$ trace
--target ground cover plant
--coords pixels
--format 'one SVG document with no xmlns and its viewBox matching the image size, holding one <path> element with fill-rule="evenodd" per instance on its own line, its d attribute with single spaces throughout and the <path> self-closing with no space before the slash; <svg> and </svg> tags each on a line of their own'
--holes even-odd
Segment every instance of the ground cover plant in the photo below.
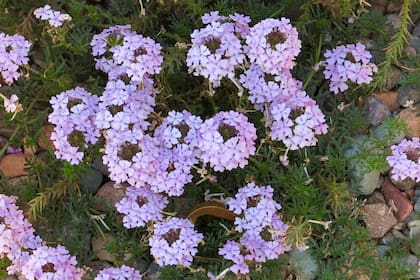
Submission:
<svg viewBox="0 0 420 280">
<path fill-rule="evenodd" d="M 0 116 L 0 276 L 17 279 L 419 279 L 420 237 L 420 83 L 420 2 L 415 0 L 393 1 L 323 0 L 301 1 L 170 0 L 44 1 L 35 4 L 31 1 L 0 0 L 0 96 L 3 101 Z"/>
</svg>

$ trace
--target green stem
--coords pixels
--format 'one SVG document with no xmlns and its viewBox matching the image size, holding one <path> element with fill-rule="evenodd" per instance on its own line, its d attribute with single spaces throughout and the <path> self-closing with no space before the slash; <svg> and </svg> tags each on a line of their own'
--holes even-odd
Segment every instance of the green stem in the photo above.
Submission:
<svg viewBox="0 0 420 280">
<path fill-rule="evenodd" d="M 322 44 L 322 36 L 320 35 L 317 47 L 315 51 L 315 64 L 319 62 L 321 52 Z M 311 67 L 311 70 L 302 88 L 303 92 L 305 90 L 311 81 L 316 71 L 315 71 L 314 67 Z"/>
</svg>

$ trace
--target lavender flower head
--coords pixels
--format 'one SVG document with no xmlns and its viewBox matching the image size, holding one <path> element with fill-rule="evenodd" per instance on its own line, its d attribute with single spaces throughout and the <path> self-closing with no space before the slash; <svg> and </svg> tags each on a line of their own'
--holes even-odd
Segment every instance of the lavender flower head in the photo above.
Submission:
<svg viewBox="0 0 420 280">
<path fill-rule="evenodd" d="M 112 57 L 117 47 L 122 45 L 126 36 L 133 35 L 136 33 L 131 30 L 131 25 L 115 25 L 103 30 L 101 33 L 94 35 L 91 44 L 92 50 L 92 54 L 95 58 L 96 65 L 96 69 L 100 70 L 106 73 L 108 73 L 117 68 L 117 64 Z M 123 74 L 124 70 L 120 73 Z"/>
<path fill-rule="evenodd" d="M 98 97 L 79 87 L 63 92 L 56 96 L 52 97 L 50 101 L 53 111 L 49 116 L 49 122 L 55 125 L 55 128 L 51 135 L 51 139 L 56 149 L 55 154 L 57 158 L 65 160 L 73 164 L 77 164 L 81 162 L 84 156 L 84 150 L 88 148 L 88 144 L 95 144 L 98 140 L 100 135 L 99 130 L 94 123 L 94 119 L 97 113 Z"/>
<path fill-rule="evenodd" d="M 128 129 L 124 130 L 108 129 L 106 135 L 106 142 L 104 148 L 103 163 L 107 165 L 110 173 L 109 177 L 114 181 L 118 183 L 126 182 L 131 185 L 141 187 L 145 184 L 148 184 L 150 177 L 154 175 L 157 169 L 158 151 L 158 143 L 155 139 L 148 135 L 143 135 L 142 130 L 135 130 L 133 131 Z"/>
<path fill-rule="evenodd" d="M 43 7 L 41 7 L 34 10 L 34 14 L 36 18 L 43 20 L 48 20 L 49 25 L 53 26 L 54 27 L 60 27 L 62 26 L 64 21 L 71 21 L 72 17 L 68 14 L 64 14 L 59 11 L 52 10 L 50 5 L 46 5 Z"/>
<path fill-rule="evenodd" d="M 155 105 L 155 96 L 158 92 L 153 86 L 153 80 L 147 77 L 146 76 L 140 89 L 136 86 L 132 84 L 127 84 L 122 80 L 114 80 L 108 81 L 105 90 L 99 100 L 99 106 L 95 121 L 96 126 L 100 129 L 110 129 L 125 130 L 132 126 L 136 129 L 145 131 L 150 124 L 147 120 L 148 116 L 152 112 Z"/>
<path fill-rule="evenodd" d="M 404 139 L 397 145 L 391 146 L 392 154 L 386 158 L 390 166 L 392 167 L 391 174 L 392 179 L 397 180 L 413 179 L 416 182 L 420 182 L 420 137 L 414 137 L 410 140 Z"/>
<path fill-rule="evenodd" d="M 119 268 L 114 268 L 114 267 L 101 270 L 95 278 L 94 280 L 141 280 L 142 278 L 141 274 L 140 272 L 133 268 L 128 266 L 123 265 Z"/>
<path fill-rule="evenodd" d="M 226 23 L 226 24 L 215 21 L 213 21 L 203 28 L 198 30 L 194 30 L 191 35 L 192 47 L 188 50 L 186 62 L 190 72 L 191 72 L 196 76 L 202 76 L 208 79 L 214 87 L 219 87 L 223 77 L 234 78 L 235 72 L 235 67 L 239 66 L 245 59 L 240 39 L 235 36 L 233 25 Z"/>
<path fill-rule="evenodd" d="M 156 43 L 153 39 L 134 33 L 130 33 L 124 36 L 122 45 L 117 45 L 113 50 L 113 59 L 118 66 L 117 68 L 122 67 L 124 71 L 132 81 L 141 84 L 147 75 L 158 74 L 161 69 L 161 65 L 163 61 L 163 57 L 160 53 L 162 48 L 159 43 Z M 110 73 L 110 77 L 112 78 L 112 73 Z M 119 73 L 117 70 L 117 77 Z"/>
<path fill-rule="evenodd" d="M 372 75 L 378 71 L 378 70 L 375 64 L 369 62 L 372 56 L 368 50 L 367 52 L 365 45 L 359 43 L 355 44 L 341 45 L 331 50 L 327 50 L 324 55 L 326 60 L 318 63 L 315 67 L 316 71 L 321 66 L 325 66 L 323 73 L 326 79 L 330 80 L 329 89 L 335 94 L 347 90 L 350 82 L 358 84 L 368 84 L 373 80 Z"/>
<path fill-rule="evenodd" d="M 41 245 L 41 239 L 37 236 L 34 235 L 34 230 L 32 226 L 24 216 L 22 211 L 16 205 L 17 197 L 0 194 L 0 258 L 6 256 L 13 261 L 18 256 L 21 254 L 21 250 L 35 249 Z"/>
<path fill-rule="evenodd" d="M 281 209 L 281 205 L 274 201 L 273 196 L 273 190 L 271 186 L 258 186 L 254 183 L 248 183 L 247 185 L 239 189 L 235 197 L 228 200 L 227 205 L 232 212 L 239 216 L 235 218 L 235 228 L 238 232 L 242 232 L 245 230 L 258 232 L 266 226 L 270 225 L 273 216 L 277 211 Z"/>
<path fill-rule="evenodd" d="M 157 169 L 148 181 L 153 191 L 158 192 L 164 192 L 171 196 L 179 196 L 183 194 L 184 190 L 184 186 L 192 181 L 193 177 L 191 173 L 192 166 L 198 162 L 196 154 L 187 144 L 181 144 L 171 149 L 160 147 L 158 155 L 157 165 Z"/>
<path fill-rule="evenodd" d="M 229 268 L 233 273 L 238 274 L 248 274 L 249 272 L 249 267 L 246 261 L 244 254 L 246 249 L 243 245 L 238 242 L 232 240 L 228 240 L 224 245 L 223 247 L 219 248 L 219 252 L 218 250 L 219 255 L 223 256 L 225 259 L 233 261 L 234 264 Z"/>
<path fill-rule="evenodd" d="M 173 217 L 164 221 L 158 222 L 155 224 L 153 236 L 149 240 L 150 250 L 155 259 L 157 264 L 161 266 L 170 265 L 176 265 L 189 266 L 193 260 L 193 256 L 198 252 L 197 247 L 199 242 L 203 239 L 203 235 L 194 230 L 194 225 L 189 220 Z"/>
<path fill-rule="evenodd" d="M 255 153 L 255 140 L 257 139 L 256 130 L 253 124 L 249 122 L 246 116 L 240 113 L 234 111 L 222 112 L 218 113 L 213 117 L 205 121 L 200 129 L 200 140 L 199 147 L 202 152 L 200 158 L 205 163 L 209 163 L 212 168 L 217 171 L 231 170 L 238 167 L 243 168 L 248 162 L 248 158 Z"/>
<path fill-rule="evenodd" d="M 264 72 L 275 75 L 289 70 L 293 68 L 295 64 L 294 60 L 300 51 L 301 46 L 301 42 L 298 38 L 298 31 L 290 23 L 289 19 L 282 17 L 280 20 L 276 19 L 266 19 L 253 26 L 250 31 L 250 33 L 246 38 L 246 45 L 245 50 L 251 63 L 255 63 L 259 65 Z"/>
<path fill-rule="evenodd" d="M 132 228 L 145 226 L 147 222 L 153 221 L 157 221 L 162 219 L 162 210 L 167 206 L 168 202 L 167 198 L 150 190 L 147 186 L 137 188 L 132 186 L 126 189 L 126 197 L 119 202 L 115 204 L 117 211 L 124 215 L 123 219 L 123 223 L 124 227 L 128 228 Z"/>
<path fill-rule="evenodd" d="M 286 98 L 291 96 L 302 87 L 302 83 L 292 77 L 290 71 L 285 71 L 276 75 L 269 74 L 264 72 L 259 65 L 253 63 L 245 73 L 240 76 L 240 81 L 243 87 L 249 90 L 249 96 L 248 98 L 257 110 L 263 111 L 266 109 L 265 106 L 271 104 L 277 97 Z"/>
<path fill-rule="evenodd" d="M 31 46 L 31 43 L 22 36 L 17 34 L 10 36 L 1 32 L 0 33 L 0 87 L 3 84 L 11 84 L 20 77 L 19 67 L 28 63 L 28 53 Z"/>
<path fill-rule="evenodd" d="M 57 246 L 56 248 L 45 246 L 41 246 L 33 251 L 28 260 L 22 265 L 22 275 L 28 279 L 48 280 L 51 279 L 70 279 L 74 280 L 81 279 L 84 273 L 82 269 L 76 267 L 77 263 L 75 256 L 70 256 L 68 251 L 62 246 Z"/>
<path fill-rule="evenodd" d="M 202 20 L 203 24 L 209 24 L 213 22 L 218 22 L 224 25 L 225 30 L 230 32 L 234 32 L 237 37 L 241 39 L 245 39 L 245 37 L 249 34 L 250 30 L 249 24 L 251 21 L 250 17 L 237 13 L 232 15 L 226 16 L 219 15 L 219 11 L 211 11 L 213 12 L 206 13 L 202 16 Z"/>
<path fill-rule="evenodd" d="M 278 98 L 270 105 L 267 118 L 270 121 L 266 124 L 271 128 L 270 137 L 271 139 L 281 141 L 285 144 L 288 149 L 293 150 L 316 145 L 317 141 L 316 135 L 327 133 L 327 125 L 324 116 L 319 107 L 314 100 L 307 96 L 305 92 L 298 90 L 294 95 L 288 98 Z"/>
</svg>

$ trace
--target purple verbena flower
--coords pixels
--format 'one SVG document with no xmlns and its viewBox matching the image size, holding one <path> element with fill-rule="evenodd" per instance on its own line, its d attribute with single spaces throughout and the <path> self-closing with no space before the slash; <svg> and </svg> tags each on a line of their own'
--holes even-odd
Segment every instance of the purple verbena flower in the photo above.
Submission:
<svg viewBox="0 0 420 280">
<path fill-rule="evenodd" d="M 191 36 L 192 45 L 187 54 L 187 58 L 186 62 L 190 72 L 197 76 L 202 76 L 208 79 L 214 87 L 219 87 L 223 77 L 234 78 L 235 74 L 235 68 L 241 64 L 245 58 L 240 39 L 235 36 L 234 31 L 234 26 L 229 23 L 222 23 L 215 21 L 213 21 L 203 28 L 198 30 L 194 30 Z"/>
<path fill-rule="evenodd" d="M 98 97 L 79 87 L 63 92 L 58 95 L 51 98 L 50 102 L 53 108 L 53 112 L 49 116 L 49 122 L 55 125 L 54 130 L 51 135 L 51 139 L 54 144 L 56 157 L 67 161 L 73 164 L 79 164 L 82 160 L 84 156 L 84 150 L 88 148 L 88 144 L 95 144 L 98 140 L 100 136 L 99 130 L 95 124 L 94 121 L 98 108 Z"/>
<path fill-rule="evenodd" d="M 54 27 L 60 27 L 62 26 L 64 21 L 69 21 L 72 19 L 70 15 L 62 13 L 59 11 L 52 10 L 51 6 L 49 5 L 45 5 L 44 7 L 40 7 L 34 10 L 34 14 L 36 18 L 43 20 L 48 20 L 49 25 L 53 26 Z"/>
<path fill-rule="evenodd" d="M 281 20 L 269 18 L 262 21 L 251 27 L 250 33 L 246 38 L 246 42 L 245 51 L 251 63 L 255 63 L 260 66 L 264 72 L 275 75 L 280 74 L 293 68 L 295 64 L 295 58 L 300 51 L 301 45 L 296 28 L 291 25 L 289 19 L 282 17 Z"/>
<path fill-rule="evenodd" d="M 162 219 L 162 210 L 167 206 L 168 202 L 167 198 L 161 195 L 150 190 L 149 186 L 139 187 L 132 187 L 132 186 L 126 189 L 126 197 L 119 202 L 115 204 L 117 211 L 124 215 L 123 219 L 123 223 L 124 227 L 128 228 L 132 228 L 145 226 L 148 222 L 153 221 L 157 221 Z"/>
<path fill-rule="evenodd" d="M 140 272 L 133 268 L 125 265 L 123 265 L 119 268 L 106 268 L 100 271 L 94 280 L 141 280 L 142 276 Z"/>
<path fill-rule="evenodd" d="M 189 266 L 193 260 L 193 256 L 197 253 L 197 247 L 199 242 L 203 239 L 203 235 L 194 230 L 194 226 L 190 220 L 173 217 L 163 221 L 155 223 L 153 235 L 149 240 L 150 250 L 155 259 L 157 264 L 161 266 L 170 265 L 176 265 Z"/>
<path fill-rule="evenodd" d="M 22 36 L 17 34 L 12 36 L 0 32 L 0 86 L 3 84 L 11 84 L 20 77 L 19 67 L 28 63 L 28 53 L 31 46 L 31 43 Z"/>
<path fill-rule="evenodd" d="M 240 113 L 234 111 L 222 112 L 218 113 L 213 117 L 204 121 L 200 129 L 200 138 L 199 147 L 202 152 L 200 159 L 205 163 L 209 163 L 212 168 L 217 171 L 231 170 L 238 167 L 243 168 L 248 162 L 248 158 L 255 153 L 255 140 L 257 139 L 256 130 L 253 124 L 249 122 L 246 116 Z"/>
<path fill-rule="evenodd" d="M 316 102 L 308 96 L 302 90 L 297 90 L 294 95 L 287 98 L 279 98 L 272 102 L 269 107 L 269 110 L 265 112 L 268 120 L 266 124 L 271 129 L 270 136 L 271 139 L 281 141 L 285 144 L 288 149 L 293 150 L 316 145 L 317 141 L 316 135 L 327 133 L 327 129 L 328 127 L 325 121 L 325 117 Z"/>
<path fill-rule="evenodd" d="M 397 145 L 391 146 L 392 154 L 386 158 L 390 166 L 392 167 L 391 174 L 392 179 L 397 180 L 413 179 L 416 182 L 420 182 L 420 137 L 414 137 L 410 140 L 404 139 Z"/>
<path fill-rule="evenodd" d="M 51 279 L 70 279 L 74 280 L 81 279 L 84 273 L 82 269 L 76 267 L 77 263 L 75 256 L 70 256 L 68 251 L 62 246 L 57 246 L 56 248 L 45 246 L 41 246 L 35 250 L 34 250 L 22 267 L 22 275 L 28 279 L 48 280 Z"/>
<path fill-rule="evenodd" d="M 341 45 L 331 50 L 327 50 L 324 55 L 326 59 L 325 61 L 321 61 L 317 64 L 317 68 L 320 66 L 325 66 L 323 73 L 326 79 L 330 80 L 329 89 L 335 94 L 347 90 L 350 82 L 358 84 L 368 84 L 373 80 L 372 75 L 378 71 L 378 70 L 375 64 L 369 62 L 372 56 L 368 50 L 367 52 L 365 45 L 358 43 L 356 44 Z"/>
</svg>

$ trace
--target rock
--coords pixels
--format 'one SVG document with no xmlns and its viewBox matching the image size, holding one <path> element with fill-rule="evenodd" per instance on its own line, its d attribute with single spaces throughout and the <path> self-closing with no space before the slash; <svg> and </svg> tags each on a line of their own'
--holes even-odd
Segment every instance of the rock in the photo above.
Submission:
<svg viewBox="0 0 420 280">
<path fill-rule="evenodd" d="M 391 92 L 379 92 L 374 94 L 373 96 L 377 99 L 379 100 L 386 105 L 390 111 L 393 111 L 399 108 L 400 106 L 399 102 L 398 101 L 398 93 L 393 91 L 389 91 Z"/>
<path fill-rule="evenodd" d="M 108 167 L 103 163 L 102 158 L 103 157 L 99 157 L 95 159 L 92 165 L 92 167 L 99 171 L 103 174 L 108 177 L 110 174 Z"/>
<path fill-rule="evenodd" d="M 372 238 L 381 238 L 398 222 L 387 205 L 383 203 L 374 204 L 366 205 L 362 208 L 365 214 L 364 219 L 366 225 L 370 232 Z"/>
<path fill-rule="evenodd" d="M 55 148 L 53 143 L 51 139 L 51 134 L 54 130 L 55 126 L 50 124 L 46 125 L 42 128 L 41 136 L 38 139 L 38 143 L 39 147 L 45 150 L 49 150 L 50 149 L 54 150 Z"/>
<path fill-rule="evenodd" d="M 102 261 L 108 261 L 112 263 L 114 263 L 116 260 L 115 256 L 111 255 L 106 249 L 107 243 L 111 241 L 114 241 L 115 239 L 111 234 L 107 233 L 104 234 L 105 238 L 99 236 L 95 238 L 92 239 L 91 244 L 92 250 L 94 254 L 96 254 L 97 258 Z"/>
<path fill-rule="evenodd" d="M 158 280 L 160 276 L 160 272 L 159 271 L 160 267 L 159 266 L 156 262 L 152 262 L 149 266 L 146 272 L 147 275 L 147 279 L 154 280 Z"/>
<path fill-rule="evenodd" d="M 103 211 L 107 210 L 106 209 L 106 205 L 110 205 L 114 210 L 115 208 L 114 204 L 122 200 L 125 196 L 125 188 L 121 187 L 122 188 L 116 188 L 114 187 L 115 183 L 111 181 L 106 183 L 100 187 L 98 191 L 96 193 L 95 197 L 97 201 L 94 206 L 96 210 Z"/>
<path fill-rule="evenodd" d="M 402 6 L 402 1 L 392 0 L 391 0 L 388 2 L 387 9 L 386 8 L 387 12 L 388 13 L 392 13 L 399 12 Z"/>
<path fill-rule="evenodd" d="M 385 199 L 390 207 L 394 208 L 394 206 L 397 208 L 392 210 L 396 210 L 395 215 L 399 222 L 403 221 L 410 215 L 413 210 L 413 206 L 409 199 L 406 198 L 389 180 L 385 180 L 382 185 L 384 195 Z"/>
<path fill-rule="evenodd" d="M 411 240 L 410 244 L 410 248 L 413 253 L 417 255 L 420 255 L 420 234 L 411 235 L 411 231 L 410 233 Z"/>
<path fill-rule="evenodd" d="M 366 107 L 366 117 L 369 122 L 370 123 L 375 126 L 379 125 L 386 118 L 392 115 L 387 105 L 375 97 L 369 96 L 365 105 Z"/>
<path fill-rule="evenodd" d="M 388 246 L 392 244 L 395 240 L 395 238 L 391 232 L 387 232 L 383 238 L 381 238 L 379 243 L 382 245 L 388 245 Z"/>
<path fill-rule="evenodd" d="M 420 20 L 416 25 L 412 32 L 412 36 L 419 37 L 420 37 Z"/>
<path fill-rule="evenodd" d="M 393 28 L 398 29 L 401 27 L 402 22 L 400 16 L 397 14 L 389 14 L 385 16 L 386 18 L 386 22 L 393 27 Z"/>
<path fill-rule="evenodd" d="M 360 166 L 356 166 L 356 169 L 351 172 L 352 175 L 354 180 L 354 184 L 353 184 L 362 195 L 368 195 L 375 191 L 380 185 L 380 172 L 375 170 L 374 170 L 370 172 L 365 172 Z"/>
<path fill-rule="evenodd" d="M 406 240 L 407 238 L 401 231 L 393 229 L 391 233 L 392 233 L 395 238 L 399 240 Z"/>
<path fill-rule="evenodd" d="M 411 188 L 405 191 L 405 193 L 407 198 L 412 199 L 414 196 L 415 192 L 413 188 Z"/>
<path fill-rule="evenodd" d="M 95 194 L 98 189 L 101 185 L 103 180 L 103 174 L 97 170 L 93 168 L 89 168 L 87 172 L 84 176 L 83 175 L 79 181 L 79 182 L 82 188 L 84 188 L 89 192 L 93 194 Z"/>
<path fill-rule="evenodd" d="M 407 103 L 408 102 L 412 101 L 413 103 L 414 104 L 420 102 L 420 89 L 414 88 L 407 86 L 401 86 L 398 90 L 398 101 L 401 106 L 405 106 Z"/>
<path fill-rule="evenodd" d="M 376 139 L 380 140 L 389 139 L 388 145 L 398 144 L 399 143 L 404 139 L 406 135 L 402 132 L 398 134 L 397 134 L 383 123 L 373 129 L 373 133 L 372 134 Z"/>
<path fill-rule="evenodd" d="M 416 36 L 412 36 L 410 42 L 409 41 L 409 46 L 415 49 L 418 54 L 420 51 L 420 38 Z"/>
<path fill-rule="evenodd" d="M 388 250 L 389 252 L 390 248 L 391 247 L 384 245 L 377 245 L 376 248 L 377 253 L 378 251 L 378 256 L 380 257 L 384 257 L 386 254 Z"/>
<path fill-rule="evenodd" d="M 412 189 L 413 189 L 416 183 L 413 179 L 409 178 L 407 178 L 403 180 L 395 180 L 391 178 L 391 182 L 400 189 L 400 190 L 405 191 Z"/>
<path fill-rule="evenodd" d="M 420 213 L 420 199 L 417 199 L 417 200 L 414 205 L 414 211 L 418 213 Z"/>
<path fill-rule="evenodd" d="M 381 203 L 385 203 L 385 199 L 381 192 L 377 191 L 375 191 L 368 197 L 367 202 L 367 204 L 374 204 Z"/>
<path fill-rule="evenodd" d="M 299 251 L 295 249 L 289 253 L 290 257 L 290 263 L 294 270 L 296 275 L 297 279 L 307 280 L 311 279 L 315 279 L 317 275 L 319 270 L 319 266 L 315 258 L 311 255 L 309 251 Z"/>
<path fill-rule="evenodd" d="M 405 229 L 406 227 L 405 228 L 405 224 L 404 222 L 400 222 L 396 224 L 393 228 L 393 230 L 397 230 L 400 231 Z"/>
<path fill-rule="evenodd" d="M 4 157 L 0 162 L 0 170 L 3 174 L 4 176 L 9 177 L 15 177 L 27 175 L 29 174 L 25 171 L 26 165 L 26 161 L 25 157 L 23 153 L 18 153 L 16 154 L 9 154 L 5 156 Z"/>
<path fill-rule="evenodd" d="M 406 122 L 408 126 L 410 134 L 410 136 L 415 137 L 420 137 L 420 107 L 414 109 L 408 108 L 407 108 L 401 111 L 398 116 Z"/>
<path fill-rule="evenodd" d="M 390 71 L 387 73 L 384 87 L 388 90 L 392 90 L 397 87 L 399 81 L 402 75 L 402 71 L 396 67 L 394 66 L 392 66 Z"/>
</svg>

